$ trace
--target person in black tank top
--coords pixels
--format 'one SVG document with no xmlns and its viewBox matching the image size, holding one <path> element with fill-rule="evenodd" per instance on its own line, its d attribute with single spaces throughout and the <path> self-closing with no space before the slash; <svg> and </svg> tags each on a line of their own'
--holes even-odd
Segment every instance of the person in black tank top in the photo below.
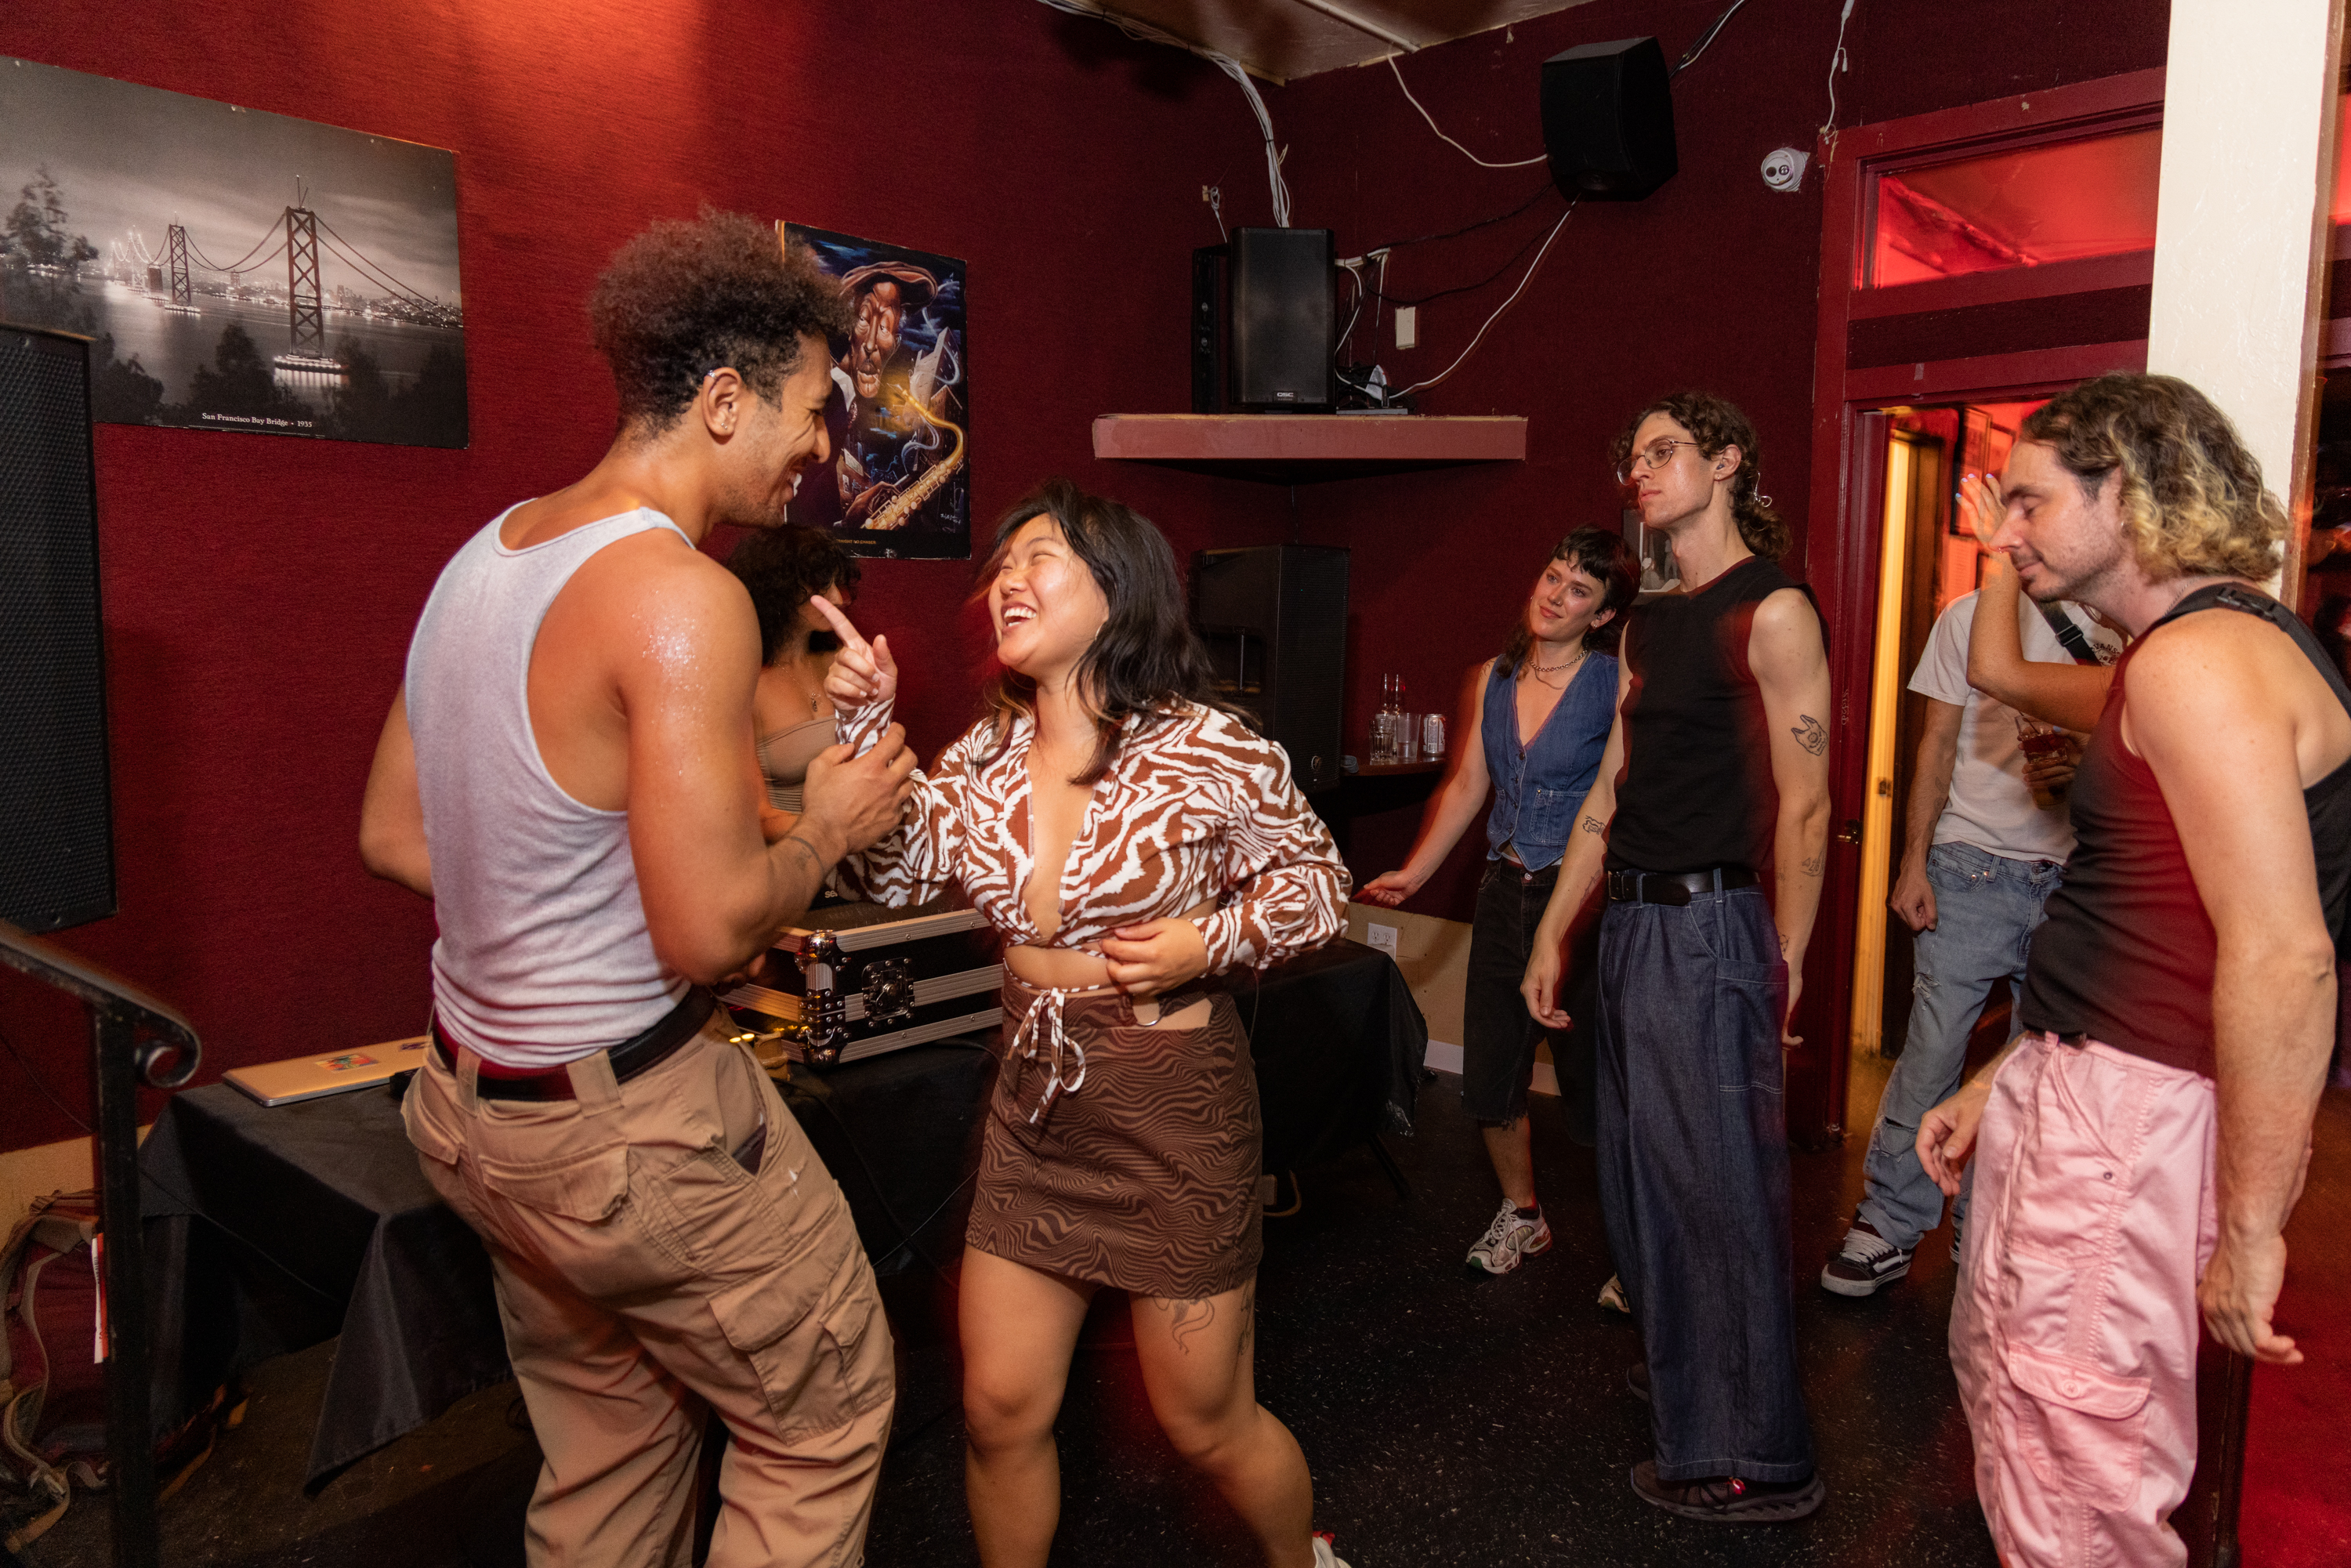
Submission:
<svg viewBox="0 0 2351 1568">
<path fill-rule="evenodd" d="M 2351 695 L 2294 616 L 2252 584 L 2271 571 L 2285 514 L 2226 418 L 2196 389 L 2171 377 L 2115 374 L 2074 389 L 2028 418 L 2008 464 L 2002 523 L 1992 538 L 2035 600 L 2080 599 L 2134 633 L 2071 790 L 2078 846 L 2033 943 L 2019 1010 L 2024 1031 L 1995 1066 L 1924 1119 L 1917 1145 L 1922 1166 L 1955 1194 L 1962 1163 L 1976 1151 L 1973 1205 L 1949 1334 L 1988 1521 L 2004 1560 L 2015 1565 L 2078 1560 L 2178 1564 L 2186 1550 L 2168 1522 L 2196 1467 L 2195 1366 L 2199 1323 L 2231 1351 L 2279 1364 L 2302 1358 L 2270 1322 L 2287 1262 L 2282 1231 L 2294 1201 L 2335 1030 L 2335 957 L 2351 892 Z"/>
<path fill-rule="evenodd" d="M 1577 915 L 1606 880 L 1601 927 L 1597 1046 L 1599 1176 L 1610 1245 L 1645 1339 L 1656 1456 L 1634 1467 L 1633 1486 L 1645 1500 L 1684 1517 L 1749 1523 L 1802 1518 L 1825 1496 L 1799 1387 L 1793 1341 L 1782 1043 L 1818 903 L 1826 843 L 1829 685 L 1821 622 L 1809 599 L 1774 563 L 1789 535 L 1756 486 L 1761 450 L 1751 423 L 1731 404 L 1701 393 L 1680 393 L 1641 411 L 1618 440 L 1619 476 L 1635 496 L 1646 525 L 1668 532 L 1682 589 L 1635 610 L 1625 634 L 1616 721 L 1532 946 L 1522 991 L 1537 1021 L 1560 1030 L 1561 948 Z"/>
</svg>

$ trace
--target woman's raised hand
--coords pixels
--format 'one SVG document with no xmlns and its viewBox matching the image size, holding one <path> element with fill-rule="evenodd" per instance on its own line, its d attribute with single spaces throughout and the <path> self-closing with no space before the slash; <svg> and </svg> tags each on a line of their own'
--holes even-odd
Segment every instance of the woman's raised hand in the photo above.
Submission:
<svg viewBox="0 0 2351 1568">
<path fill-rule="evenodd" d="M 842 643 L 825 679 L 825 691 L 842 718 L 874 702 L 893 702 L 898 685 L 898 670 L 887 646 L 886 636 L 877 635 L 869 644 L 836 604 L 818 594 L 809 601 L 828 622 Z"/>
</svg>

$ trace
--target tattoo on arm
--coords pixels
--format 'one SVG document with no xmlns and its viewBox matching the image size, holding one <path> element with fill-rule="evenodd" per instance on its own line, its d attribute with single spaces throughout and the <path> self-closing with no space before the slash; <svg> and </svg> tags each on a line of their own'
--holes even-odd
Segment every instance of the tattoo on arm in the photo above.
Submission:
<svg viewBox="0 0 2351 1568">
<path fill-rule="evenodd" d="M 810 842 L 795 832 L 788 835 L 783 841 L 797 846 L 800 854 L 810 867 L 820 873 L 823 868 L 822 857 Z"/>
<path fill-rule="evenodd" d="M 1804 875 L 1816 877 L 1822 874 L 1825 859 L 1823 854 L 1817 853 L 1802 862 L 1802 870 Z"/>
<path fill-rule="evenodd" d="M 1791 727 L 1791 732 L 1809 755 L 1819 756 L 1823 752 L 1827 744 L 1827 734 L 1820 721 L 1808 715 L 1802 715 L 1798 725 Z"/>
<path fill-rule="evenodd" d="M 1594 816 L 1587 815 L 1583 820 L 1580 825 L 1583 831 L 1593 834 L 1601 834 L 1604 831 L 1604 824 Z"/>
<path fill-rule="evenodd" d="M 1238 1343 L 1241 1350 L 1246 1352 L 1253 1337 L 1254 1321 L 1254 1298 L 1255 1283 L 1253 1280 L 1244 1285 L 1240 1304 L 1240 1329 Z"/>
</svg>

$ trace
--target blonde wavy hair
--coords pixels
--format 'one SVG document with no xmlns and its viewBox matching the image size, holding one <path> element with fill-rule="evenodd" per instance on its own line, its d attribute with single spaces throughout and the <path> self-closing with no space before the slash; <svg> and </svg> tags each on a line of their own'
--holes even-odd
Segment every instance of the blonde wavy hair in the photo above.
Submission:
<svg viewBox="0 0 2351 1568">
<path fill-rule="evenodd" d="M 2119 507 L 2125 536 L 2144 570 L 2158 581 L 2182 576 L 2225 575 L 2262 581 L 2276 570 L 2288 520 L 2281 500 L 2263 488 L 2261 468 L 2225 414 L 2191 383 L 2166 375 L 2114 373 L 2084 383 L 2044 405 L 2022 422 L 2019 439 L 2048 444 L 2093 501 L 2110 474 L 2120 474 Z"/>
</svg>

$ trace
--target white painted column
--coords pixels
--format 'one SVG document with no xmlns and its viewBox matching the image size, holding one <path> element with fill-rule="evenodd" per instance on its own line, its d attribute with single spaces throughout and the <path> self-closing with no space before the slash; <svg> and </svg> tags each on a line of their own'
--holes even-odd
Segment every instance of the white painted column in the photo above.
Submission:
<svg viewBox="0 0 2351 1568">
<path fill-rule="evenodd" d="M 2345 0 L 2172 0 L 2147 369 L 2195 383 L 2231 417 L 2259 460 L 2268 486 L 2285 499 L 2295 523 L 2287 568 L 2298 578 L 2311 499 L 2310 450 L 2316 409 L 2315 364 L 2328 264 Z"/>
</svg>

